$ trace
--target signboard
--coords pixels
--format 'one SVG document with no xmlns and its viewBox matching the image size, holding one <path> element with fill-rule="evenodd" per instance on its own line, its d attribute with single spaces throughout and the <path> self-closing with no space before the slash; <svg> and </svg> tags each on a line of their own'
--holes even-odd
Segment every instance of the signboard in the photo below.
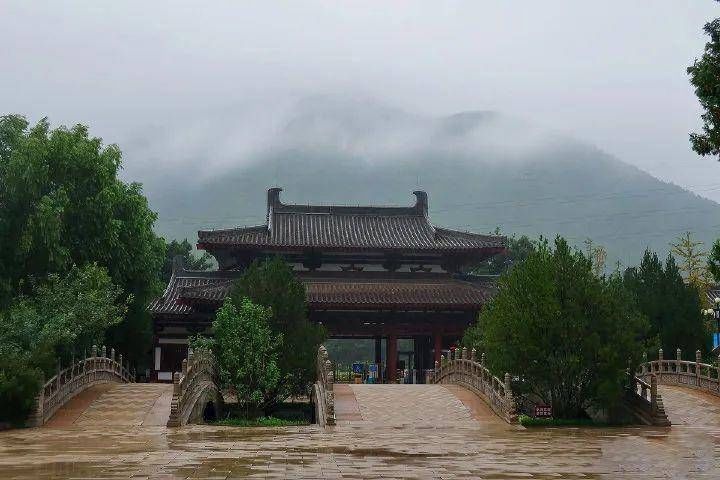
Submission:
<svg viewBox="0 0 720 480">
<path fill-rule="evenodd" d="M 370 364 L 369 367 L 369 372 L 373 373 L 377 373 L 378 369 L 378 368 L 377 364 Z"/>
<path fill-rule="evenodd" d="M 353 363 L 352 366 L 352 370 L 354 374 L 363 374 L 364 370 L 364 364 L 362 363 Z"/>
<path fill-rule="evenodd" d="M 534 408 L 534 417 L 537 418 L 547 418 L 552 417 L 552 407 L 548 405 L 536 405 Z"/>
</svg>

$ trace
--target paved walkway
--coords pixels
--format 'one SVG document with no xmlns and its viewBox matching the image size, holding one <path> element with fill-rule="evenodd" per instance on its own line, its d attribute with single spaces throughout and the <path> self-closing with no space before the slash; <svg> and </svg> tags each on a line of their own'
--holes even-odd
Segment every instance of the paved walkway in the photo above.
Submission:
<svg viewBox="0 0 720 480">
<path fill-rule="evenodd" d="M 340 424 L 360 421 L 387 427 L 434 427 L 441 428 L 459 425 L 473 425 L 478 421 L 497 423 L 502 422 L 485 403 L 469 391 L 461 387 L 453 385 L 376 385 L 337 384 L 334 386 L 335 396 L 336 417 Z"/>
<path fill-rule="evenodd" d="M 672 425 L 694 425 L 720 427 L 720 398 L 711 394 L 689 388 L 676 386 L 666 386 L 660 385 L 658 389 L 662 397 L 665 410 Z"/>
<path fill-rule="evenodd" d="M 463 392 L 436 388 L 421 391 L 405 386 L 384 386 L 377 390 L 355 385 L 347 387 L 345 401 L 356 401 L 355 421 L 347 420 L 331 430 L 315 426 L 274 428 L 242 428 L 199 426 L 171 429 L 159 426 L 109 426 L 73 423 L 70 427 L 29 429 L 0 432 L 0 478 L 16 479 L 81 478 L 235 479 L 242 478 L 309 478 L 508 479 L 528 478 L 539 479 L 715 479 L 720 478 L 720 427 L 716 424 L 675 425 L 671 428 L 571 428 L 525 429 L 492 420 L 486 421 L 462 400 Z M 694 421 L 720 405 L 720 398 L 701 398 L 697 404 L 695 392 L 663 387 L 666 404 L 686 409 L 685 417 Z M 413 405 L 425 412 L 412 414 L 418 424 L 406 424 L 397 417 Z M 363 409 L 363 403 L 371 398 L 383 404 Z M 372 420 L 381 418 L 391 419 L 390 426 Z M 708 401 L 711 407 L 696 406 Z M 424 399 L 414 403 L 410 397 Z"/>
</svg>

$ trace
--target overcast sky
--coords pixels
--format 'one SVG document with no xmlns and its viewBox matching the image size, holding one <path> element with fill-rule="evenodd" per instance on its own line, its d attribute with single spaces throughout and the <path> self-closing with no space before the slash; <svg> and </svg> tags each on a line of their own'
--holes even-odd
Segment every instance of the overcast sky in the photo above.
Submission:
<svg viewBox="0 0 720 480">
<path fill-rule="evenodd" d="M 262 104 L 312 95 L 368 96 L 417 113 L 441 115 L 470 110 L 496 110 L 586 140 L 662 179 L 672 181 L 720 202 L 720 162 L 695 155 L 689 148 L 688 133 L 699 126 L 700 111 L 685 71 L 704 46 L 703 24 L 720 13 L 720 4 L 711 0 L 609 0 L 594 2 L 573 0 L 420 2 L 382 1 L 197 2 L 193 7 L 182 2 L 136 1 L 107 2 L 93 1 L 34 2 L 0 0 L 0 112 L 22 113 L 34 120 L 48 115 L 53 123 L 87 123 L 95 134 L 118 143 L 139 130 L 185 115 L 208 116 L 231 105 Z"/>
</svg>

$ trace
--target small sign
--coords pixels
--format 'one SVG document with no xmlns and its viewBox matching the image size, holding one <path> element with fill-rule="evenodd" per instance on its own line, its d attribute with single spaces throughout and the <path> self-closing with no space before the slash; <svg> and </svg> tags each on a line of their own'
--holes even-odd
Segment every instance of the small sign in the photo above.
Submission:
<svg viewBox="0 0 720 480">
<path fill-rule="evenodd" d="M 362 363 L 353 363 L 352 365 L 352 369 L 353 373 L 358 374 L 363 374 L 364 370 L 364 364 Z"/>
<path fill-rule="evenodd" d="M 378 369 L 378 368 L 377 364 L 370 364 L 369 367 L 369 372 L 373 373 L 377 373 Z"/>
<path fill-rule="evenodd" d="M 536 405 L 534 408 L 534 417 L 537 418 L 547 418 L 552 417 L 552 407 L 548 405 Z"/>
</svg>

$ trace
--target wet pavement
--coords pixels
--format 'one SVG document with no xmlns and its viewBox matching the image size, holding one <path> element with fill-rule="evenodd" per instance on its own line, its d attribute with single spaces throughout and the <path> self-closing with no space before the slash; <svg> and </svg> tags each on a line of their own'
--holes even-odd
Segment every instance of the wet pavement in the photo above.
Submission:
<svg viewBox="0 0 720 480">
<path fill-rule="evenodd" d="M 259 478 L 575 478 L 631 479 L 668 478 L 720 478 L 720 421 L 703 422 L 705 415 L 720 414 L 720 401 L 712 396 L 697 398 L 693 392 L 662 387 L 666 408 L 681 409 L 691 404 L 681 416 L 685 423 L 673 427 L 524 429 L 485 417 L 482 408 L 473 413 L 472 400 L 452 390 L 388 390 L 352 385 L 345 399 L 358 405 L 346 411 L 355 419 L 343 421 L 335 429 L 324 430 L 315 426 L 274 428 L 245 428 L 193 426 L 173 430 L 157 426 L 81 425 L 0 432 L 0 478 L 177 478 L 206 479 Z M 414 426 L 406 422 L 405 413 L 412 415 Z"/>
</svg>

